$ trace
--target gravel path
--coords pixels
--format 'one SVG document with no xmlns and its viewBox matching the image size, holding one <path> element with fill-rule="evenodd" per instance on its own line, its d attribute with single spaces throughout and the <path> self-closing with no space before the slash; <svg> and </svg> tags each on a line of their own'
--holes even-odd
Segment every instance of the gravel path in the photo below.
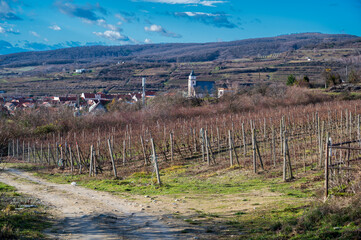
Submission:
<svg viewBox="0 0 361 240">
<path fill-rule="evenodd" d="M 106 193 L 88 189 L 78 186 L 73 186 L 70 184 L 62 184 L 50 183 L 42 179 L 35 177 L 30 173 L 12 169 L 7 169 L 0 172 L 0 181 L 17 188 L 19 192 L 31 195 L 39 199 L 51 208 L 52 215 L 56 217 L 57 223 L 47 234 L 54 239 L 148 239 L 183 239 L 187 238 L 186 236 L 180 237 L 180 229 L 170 228 L 164 223 L 160 221 L 158 216 L 145 213 L 142 206 Z"/>
</svg>

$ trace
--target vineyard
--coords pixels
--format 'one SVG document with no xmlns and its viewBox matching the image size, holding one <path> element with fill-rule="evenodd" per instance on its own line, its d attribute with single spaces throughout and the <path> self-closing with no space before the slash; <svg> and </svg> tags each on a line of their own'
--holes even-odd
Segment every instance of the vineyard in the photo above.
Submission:
<svg viewBox="0 0 361 240">
<path fill-rule="evenodd" d="M 214 170 L 237 166 L 255 173 L 278 177 L 283 177 L 284 182 L 292 180 L 297 172 L 304 172 L 316 169 L 325 169 L 326 183 L 327 188 L 324 194 L 352 194 L 360 191 L 360 128 L 361 101 L 339 101 L 297 106 L 264 109 L 234 114 L 230 113 L 222 114 L 211 113 L 202 115 L 173 119 L 150 119 L 145 113 L 137 116 L 141 119 L 133 123 L 113 120 L 117 124 L 104 124 L 92 129 L 75 130 L 59 133 L 48 133 L 41 136 L 17 138 L 8 142 L 8 157 L 31 163 L 36 163 L 56 171 L 74 175 L 85 174 L 92 176 L 121 179 L 138 172 L 154 173 L 157 181 L 151 180 L 148 185 L 163 184 L 159 171 L 168 167 L 193 163 L 201 163 Z"/>
</svg>

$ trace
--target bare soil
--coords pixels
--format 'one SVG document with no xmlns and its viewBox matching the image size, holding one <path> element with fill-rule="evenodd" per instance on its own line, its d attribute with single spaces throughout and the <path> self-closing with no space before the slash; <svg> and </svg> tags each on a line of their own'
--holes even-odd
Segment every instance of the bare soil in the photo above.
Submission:
<svg viewBox="0 0 361 240">
<path fill-rule="evenodd" d="M 49 211 L 54 219 L 54 225 L 47 233 L 51 239 L 194 239 L 198 239 L 203 230 L 187 226 L 182 221 L 175 219 L 170 215 L 164 214 L 162 210 L 153 211 L 153 213 L 149 210 L 150 206 L 144 206 L 107 193 L 95 191 L 78 186 L 50 183 L 34 176 L 30 173 L 12 169 L 8 169 L 0 172 L 0 181 L 9 185 L 16 187 L 19 192 L 31 195 L 39 199 L 47 206 L 49 206 Z"/>
</svg>

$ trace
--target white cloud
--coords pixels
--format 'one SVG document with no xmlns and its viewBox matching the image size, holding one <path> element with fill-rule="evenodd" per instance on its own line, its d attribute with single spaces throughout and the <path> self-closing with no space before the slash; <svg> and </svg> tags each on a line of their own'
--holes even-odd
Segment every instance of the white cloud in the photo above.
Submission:
<svg viewBox="0 0 361 240">
<path fill-rule="evenodd" d="M 152 41 L 152 40 L 148 38 L 147 37 L 144 41 L 144 43 L 148 44 L 153 42 Z"/>
<path fill-rule="evenodd" d="M 174 15 L 180 17 L 185 17 L 191 20 L 198 21 L 208 25 L 212 25 L 219 28 L 223 27 L 228 28 L 236 28 L 237 26 L 229 20 L 229 16 L 227 14 L 221 13 L 216 13 L 196 12 L 175 12 Z"/>
<path fill-rule="evenodd" d="M 126 36 L 121 34 L 117 31 L 114 31 L 108 30 L 104 32 L 94 32 L 92 33 L 100 37 L 106 38 L 113 41 L 130 41 L 130 39 Z"/>
<path fill-rule="evenodd" d="M 36 37 L 40 37 L 40 36 L 37 32 L 33 31 L 29 31 L 30 34 Z"/>
<path fill-rule="evenodd" d="M 110 24 L 107 23 L 106 20 L 102 19 L 99 19 L 95 21 L 86 19 L 82 19 L 83 22 L 89 24 L 95 24 L 104 28 L 114 31 L 121 31 L 121 28 L 118 27 L 114 25 Z"/>
<path fill-rule="evenodd" d="M 161 26 L 160 25 L 152 24 L 152 25 L 148 27 L 144 27 L 144 30 L 150 32 L 156 32 L 162 34 L 163 36 L 177 38 L 181 38 L 182 36 L 178 34 L 171 32 L 170 32 L 166 30 Z"/>
<path fill-rule="evenodd" d="M 217 4 L 225 3 L 227 1 L 215 0 L 145 0 L 143 1 L 152 2 L 162 3 L 171 4 L 188 4 L 201 5 L 205 6 L 214 7 L 216 3 Z"/>
<path fill-rule="evenodd" d="M 49 28 L 55 31 L 59 31 L 62 29 L 57 25 L 51 25 L 53 26 L 49 26 Z"/>
<path fill-rule="evenodd" d="M 199 16 L 203 16 L 201 15 L 206 16 L 211 16 L 215 17 L 216 16 L 220 16 L 220 14 L 215 14 L 200 12 L 185 12 L 183 13 L 190 17 Z"/>
<path fill-rule="evenodd" d="M 3 25 L 1 26 L 0 27 L 0 33 L 5 34 L 14 34 L 16 35 L 21 33 L 17 30 L 14 30 L 13 27 L 14 25 L 6 23 L 0 23 L 0 25 Z"/>
<path fill-rule="evenodd" d="M 159 25 L 154 24 L 149 27 L 147 27 L 143 28 L 147 31 L 156 32 L 161 32 L 166 31 Z"/>
<path fill-rule="evenodd" d="M 108 24 L 104 19 L 100 19 L 96 21 L 97 25 L 98 25 L 111 30 L 114 31 L 119 31 L 120 29 L 118 27 L 111 24 Z"/>
</svg>

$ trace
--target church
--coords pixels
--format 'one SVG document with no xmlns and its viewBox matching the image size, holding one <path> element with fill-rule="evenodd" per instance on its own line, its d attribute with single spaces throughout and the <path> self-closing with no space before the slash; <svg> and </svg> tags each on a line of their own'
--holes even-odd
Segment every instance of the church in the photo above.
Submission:
<svg viewBox="0 0 361 240">
<path fill-rule="evenodd" d="M 214 81 L 197 81 L 196 77 L 193 70 L 192 70 L 189 76 L 188 81 L 188 97 L 203 98 L 207 96 L 214 97 L 216 92 L 215 83 Z"/>
</svg>

